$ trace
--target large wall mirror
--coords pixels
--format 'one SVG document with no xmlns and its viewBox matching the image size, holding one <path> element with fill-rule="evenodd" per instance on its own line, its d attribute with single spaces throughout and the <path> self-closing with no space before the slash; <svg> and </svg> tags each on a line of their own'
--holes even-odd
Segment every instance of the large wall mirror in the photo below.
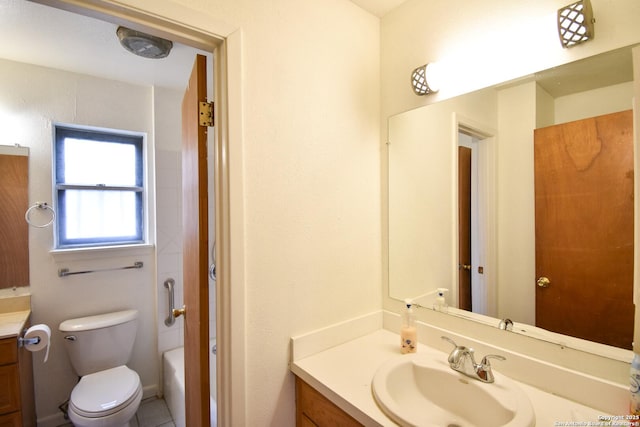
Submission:
<svg viewBox="0 0 640 427">
<path fill-rule="evenodd" d="M 423 307 L 432 308 L 436 288 L 447 288 L 448 312 L 507 329 L 514 323 L 514 331 L 553 341 L 554 337 L 574 337 L 605 349 L 632 349 L 634 315 L 633 290 L 634 154 L 632 105 L 634 93 L 632 52 L 630 47 L 604 53 L 511 82 L 411 110 L 389 118 L 388 179 L 389 297 L 401 300 L 410 298 Z"/>
<path fill-rule="evenodd" d="M 25 147 L 11 146 L 0 146 L 0 201 L 0 263 L 0 289 L 29 286 L 29 256 L 28 225 L 25 219 L 25 213 L 28 208 L 28 161 L 29 149 Z"/>
</svg>

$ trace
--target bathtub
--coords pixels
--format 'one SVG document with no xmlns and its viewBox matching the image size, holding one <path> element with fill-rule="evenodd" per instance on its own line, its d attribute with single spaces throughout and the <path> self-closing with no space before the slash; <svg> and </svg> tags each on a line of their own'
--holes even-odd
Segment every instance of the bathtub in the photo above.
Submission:
<svg viewBox="0 0 640 427">
<path fill-rule="evenodd" d="M 186 427 L 185 418 L 185 390 L 184 367 L 184 348 L 180 347 L 165 352 L 163 356 L 163 375 L 164 397 L 175 423 L 176 427 Z M 216 359 L 215 354 L 210 353 L 210 385 L 213 385 L 211 392 L 210 400 L 211 426 L 217 426 L 217 415 L 216 390 L 215 386 L 216 382 Z M 216 341 L 214 339 L 210 341 L 210 350 L 214 348 Z"/>
</svg>

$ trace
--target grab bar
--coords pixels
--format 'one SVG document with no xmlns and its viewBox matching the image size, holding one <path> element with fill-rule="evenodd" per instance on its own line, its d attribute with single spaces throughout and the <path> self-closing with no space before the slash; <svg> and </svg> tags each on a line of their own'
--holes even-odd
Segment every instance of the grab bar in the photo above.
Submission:
<svg viewBox="0 0 640 427">
<path fill-rule="evenodd" d="M 174 299 L 174 287 L 175 283 L 174 279 L 170 278 L 164 281 L 164 285 L 166 289 L 167 287 L 168 293 L 168 299 L 169 313 L 167 317 L 163 323 L 168 327 L 172 326 L 175 322 L 175 318 L 173 312 L 175 306 Z"/>
</svg>

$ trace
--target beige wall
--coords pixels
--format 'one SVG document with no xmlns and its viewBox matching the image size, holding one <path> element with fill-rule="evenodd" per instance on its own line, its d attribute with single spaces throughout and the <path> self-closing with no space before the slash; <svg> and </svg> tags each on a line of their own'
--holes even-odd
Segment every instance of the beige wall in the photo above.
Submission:
<svg viewBox="0 0 640 427">
<path fill-rule="evenodd" d="M 294 389 L 292 376 L 288 370 L 288 337 L 378 309 L 381 304 L 379 147 L 379 77 L 378 20 L 344 0 L 266 2 L 257 0 L 242 2 L 243 72 L 243 148 L 245 223 L 244 227 L 246 290 L 246 425 L 294 426 Z"/>
<path fill-rule="evenodd" d="M 232 209 L 239 208 L 244 217 L 232 216 L 238 234 L 232 234 L 232 247 L 244 246 L 233 260 L 244 280 L 232 279 L 231 285 L 246 295 L 232 311 L 244 311 L 245 328 L 234 331 L 232 339 L 246 342 L 246 362 L 238 353 L 234 369 L 245 376 L 245 393 L 237 398 L 246 400 L 246 425 L 294 426 L 294 383 L 288 368 L 289 337 L 381 308 L 379 138 L 379 20 L 346 0 L 279 0 L 267 2 L 260 0 L 183 0 L 176 3 L 185 7 L 173 7 L 174 2 L 132 1 L 127 2 L 225 36 L 240 29 L 242 74 L 239 82 L 241 93 L 241 138 L 232 149 L 230 165 L 236 201 Z"/>
</svg>

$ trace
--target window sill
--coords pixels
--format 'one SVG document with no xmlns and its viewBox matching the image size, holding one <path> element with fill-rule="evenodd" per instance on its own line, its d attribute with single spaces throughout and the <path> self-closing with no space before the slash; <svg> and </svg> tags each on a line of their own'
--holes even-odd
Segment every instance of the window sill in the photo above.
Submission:
<svg viewBox="0 0 640 427">
<path fill-rule="evenodd" d="M 50 252 L 56 262 L 65 261 L 85 260 L 109 257 L 136 256 L 147 256 L 153 253 L 155 246 L 152 244 L 140 244 L 136 245 L 109 246 L 82 248 L 58 249 L 52 249 Z"/>
</svg>

